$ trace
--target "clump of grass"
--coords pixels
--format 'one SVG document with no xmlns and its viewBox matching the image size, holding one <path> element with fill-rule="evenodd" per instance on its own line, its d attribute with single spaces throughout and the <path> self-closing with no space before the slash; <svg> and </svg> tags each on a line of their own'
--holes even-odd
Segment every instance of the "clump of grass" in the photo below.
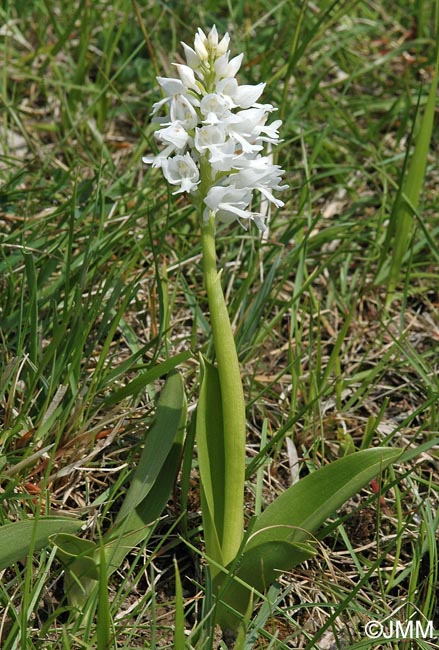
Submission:
<svg viewBox="0 0 439 650">
<path fill-rule="evenodd" d="M 200 25 L 229 29 L 249 64 L 242 72 L 248 83 L 269 79 L 266 93 L 279 107 L 284 123 L 279 161 L 289 174 L 290 192 L 285 209 L 272 216 L 269 236 L 261 240 L 252 233 L 221 232 L 219 244 L 240 359 L 244 368 L 249 424 L 247 485 L 248 518 L 300 476 L 354 449 L 387 444 L 414 450 L 402 465 L 382 477 L 377 495 L 371 485 L 334 518 L 317 559 L 281 578 L 251 620 L 245 647 L 316 648 L 325 643 L 374 648 L 364 636 L 365 621 L 386 616 L 405 600 L 407 618 L 416 610 L 435 622 L 437 570 L 437 360 L 438 320 L 435 131 L 406 254 L 391 286 L 393 301 L 387 302 L 388 279 L 378 273 L 389 246 L 396 196 L 404 189 L 402 172 L 414 121 L 426 108 L 434 71 L 437 42 L 432 8 L 426 3 L 323 3 L 299 8 L 287 3 L 219 4 L 144 7 L 120 0 L 109 5 L 16 2 L 1 9 L 2 99 L 0 137 L 0 418 L 1 524 L 46 514 L 66 514 L 82 521 L 89 539 L 112 526 L 141 452 L 143 434 L 152 421 L 163 375 L 147 373 L 183 353 L 179 366 L 188 387 L 195 385 L 196 354 L 208 344 L 206 303 L 200 296 L 200 245 L 188 205 L 171 202 L 158 174 L 143 169 L 140 156 L 154 147 L 148 115 L 155 97 L 155 73 L 171 75 L 169 54 Z M 209 627 L 210 592 L 203 575 L 197 463 L 188 446 L 182 470 L 182 495 L 176 490 L 146 547 L 143 543 L 109 579 L 107 608 L 101 610 L 109 636 L 98 636 L 97 619 L 78 616 L 65 601 L 62 566 L 50 546 L 3 571 L 0 595 L 0 636 L 2 648 L 56 648 L 173 646 L 175 613 L 182 646 L 182 597 L 187 648 L 226 647 Z M 182 590 L 176 582 L 172 555 L 177 554 Z M 190 412 L 195 401 L 189 389 Z"/>
</svg>

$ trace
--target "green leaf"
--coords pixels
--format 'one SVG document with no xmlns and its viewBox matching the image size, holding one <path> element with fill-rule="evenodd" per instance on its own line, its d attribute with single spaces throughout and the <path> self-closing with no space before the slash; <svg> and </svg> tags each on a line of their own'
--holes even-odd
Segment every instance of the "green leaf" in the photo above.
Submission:
<svg viewBox="0 0 439 650">
<path fill-rule="evenodd" d="M 221 586 L 226 584 L 223 576 L 218 576 L 216 586 L 222 602 L 218 609 L 218 622 L 224 628 L 236 629 L 241 619 L 227 609 L 227 605 L 231 606 L 243 616 L 247 610 L 252 588 L 261 591 L 265 590 L 275 578 L 277 572 L 290 569 L 314 553 L 309 543 L 311 537 L 320 527 L 342 504 L 391 463 L 401 456 L 401 451 L 387 448 L 375 448 L 361 451 L 339 459 L 307 476 L 289 488 L 274 501 L 256 518 L 250 535 L 244 547 L 242 558 L 237 558 L 236 576 L 250 587 L 246 588 L 236 580 L 224 588 L 224 593 L 221 593 Z"/>
<path fill-rule="evenodd" d="M 102 589 L 103 580 L 108 578 L 120 565 L 132 548 L 148 538 L 153 528 L 151 524 L 160 516 L 168 500 L 176 479 L 182 450 L 187 411 L 186 399 L 181 376 L 174 371 L 167 379 L 159 397 L 154 423 L 146 435 L 142 455 L 133 476 L 132 482 L 117 517 L 115 526 L 105 533 L 100 547 L 93 541 L 81 539 L 72 535 L 58 535 L 52 539 L 58 550 L 58 556 L 66 566 L 65 589 L 71 604 L 79 609 L 84 608 L 90 597 L 97 588 Z M 103 552 L 105 556 L 104 568 L 103 563 Z M 105 569 L 105 576 L 100 575 Z"/>
<path fill-rule="evenodd" d="M 78 578 L 81 579 L 85 577 L 92 578 L 96 580 L 98 579 L 97 563 L 95 559 L 95 555 L 97 551 L 97 545 L 91 540 L 83 539 L 71 534 L 61 533 L 52 537 L 51 541 L 57 548 L 57 556 L 63 562 L 66 567 L 70 567 L 75 564 L 78 568 Z"/>
<path fill-rule="evenodd" d="M 295 526 L 296 530 L 291 540 L 297 542 L 304 541 L 322 525 L 328 517 L 332 514 L 348 499 L 362 488 L 367 482 L 380 473 L 382 469 L 397 459 L 401 454 L 400 450 L 385 448 L 375 448 L 361 451 L 337 460 L 321 468 L 302 479 L 289 488 L 270 504 L 258 518 L 253 529 L 253 533 L 271 526 Z M 252 536 L 247 544 L 248 549 L 258 543 L 256 536 Z"/>
<path fill-rule="evenodd" d="M 225 498 L 224 487 L 225 466 L 223 422 L 222 411 L 221 393 L 218 370 L 206 360 L 201 358 L 200 363 L 201 367 L 200 394 L 197 408 L 196 429 L 196 434 L 201 490 L 203 525 L 207 556 L 222 565 L 222 557 L 221 548 L 224 530 L 224 502 Z M 212 574 L 216 569 L 212 567 Z"/>
<path fill-rule="evenodd" d="M 84 605 L 94 590 L 99 579 L 99 548 L 92 540 L 82 539 L 74 535 L 61 533 L 50 538 L 52 542 L 57 548 L 57 556 L 64 565 L 65 569 L 64 582 L 64 590 L 66 594 L 70 605 L 82 611 Z"/>
<path fill-rule="evenodd" d="M 182 452 L 187 413 L 187 405 L 182 378 L 177 372 L 173 372 L 166 381 L 159 398 L 155 420 L 146 436 L 144 448 L 139 464 L 135 471 L 131 485 L 117 517 L 115 527 L 104 535 L 108 574 L 119 568 L 120 564 L 133 547 L 148 538 L 152 530 L 151 524 L 160 516 L 167 503 L 176 479 Z"/>
<path fill-rule="evenodd" d="M 236 629 L 248 610 L 252 595 L 252 590 L 256 589 L 260 593 L 265 593 L 282 571 L 288 570 L 313 556 L 315 552 L 311 545 L 293 543 L 281 538 L 288 533 L 280 528 L 288 528 L 291 535 L 291 527 L 273 527 L 260 543 L 245 551 L 236 571 L 236 578 L 229 575 L 225 579 L 223 575 L 217 577 L 216 586 L 219 590 L 218 595 L 219 601 L 216 612 L 216 621 L 223 629 Z"/>
<path fill-rule="evenodd" d="M 41 517 L 37 519 L 30 519 L 14 522 L 0 527 L 0 570 L 7 568 L 12 564 L 23 559 L 30 551 L 37 551 L 48 545 L 51 536 L 61 531 L 68 532 L 73 532 L 78 530 L 81 526 L 83 522 L 64 517 Z"/>
<path fill-rule="evenodd" d="M 207 414 L 208 418 L 205 422 L 206 444 L 216 450 L 223 449 L 224 460 L 220 477 L 220 487 L 223 493 L 214 505 L 215 511 L 210 513 L 213 519 L 221 549 L 222 562 L 229 565 L 240 549 L 243 536 L 244 520 L 245 455 L 246 437 L 246 412 L 240 366 L 237 354 L 234 336 L 221 284 L 221 272 L 218 273 L 216 265 L 215 224 L 214 213 L 210 213 L 208 220 L 201 223 L 204 279 L 208 298 L 212 336 L 218 373 L 218 380 L 215 392 L 212 415 L 221 416 L 222 423 L 220 441 L 212 431 L 219 430 L 209 413 L 210 399 L 210 391 L 205 391 L 204 405 L 200 412 L 201 419 Z M 223 459 L 212 456 L 210 473 L 213 480 L 217 462 L 221 463 Z M 221 396 L 221 409 L 217 408 L 217 396 Z"/>
<path fill-rule="evenodd" d="M 186 403 L 182 378 L 178 372 L 170 374 L 161 392 L 158 403 L 156 416 L 153 424 L 146 436 L 143 451 L 138 465 L 134 473 L 131 484 L 117 517 L 117 523 L 128 515 L 146 498 L 156 481 L 178 433 L 186 421 Z"/>
<path fill-rule="evenodd" d="M 106 551 L 108 576 L 119 568 L 127 554 L 136 546 L 148 539 L 154 528 L 153 524 L 160 516 L 168 501 L 176 480 L 180 462 L 182 448 L 184 425 L 177 436 L 173 446 L 161 470 L 153 487 L 143 501 L 121 523 L 110 530 L 104 538 Z"/>
</svg>

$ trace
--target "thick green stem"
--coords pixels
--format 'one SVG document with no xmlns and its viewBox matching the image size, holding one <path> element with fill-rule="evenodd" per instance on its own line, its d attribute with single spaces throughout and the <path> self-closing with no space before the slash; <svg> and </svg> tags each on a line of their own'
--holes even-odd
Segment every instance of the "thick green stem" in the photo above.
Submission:
<svg viewBox="0 0 439 650">
<path fill-rule="evenodd" d="M 214 219 L 212 215 L 202 226 L 203 267 L 210 312 L 211 326 L 220 384 L 223 419 L 225 472 L 224 515 L 223 538 L 220 542 L 225 566 L 234 559 L 242 542 L 244 513 L 245 450 L 246 430 L 245 405 L 239 364 L 234 337 L 221 285 L 221 274 L 217 272 L 214 226 Z"/>
</svg>

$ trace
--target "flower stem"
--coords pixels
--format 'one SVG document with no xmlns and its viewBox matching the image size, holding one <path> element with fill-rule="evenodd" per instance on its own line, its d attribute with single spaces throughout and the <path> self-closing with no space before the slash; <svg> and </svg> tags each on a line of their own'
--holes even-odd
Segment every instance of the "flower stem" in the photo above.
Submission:
<svg viewBox="0 0 439 650">
<path fill-rule="evenodd" d="M 214 216 L 210 216 L 209 220 L 202 223 L 203 270 L 209 305 L 213 340 L 220 383 L 223 423 L 225 471 L 224 469 L 224 536 L 220 542 L 225 566 L 235 558 L 241 544 L 243 533 L 244 511 L 245 453 L 246 430 L 245 405 L 239 364 L 234 337 L 221 285 L 221 273 L 217 272 L 215 241 Z"/>
</svg>

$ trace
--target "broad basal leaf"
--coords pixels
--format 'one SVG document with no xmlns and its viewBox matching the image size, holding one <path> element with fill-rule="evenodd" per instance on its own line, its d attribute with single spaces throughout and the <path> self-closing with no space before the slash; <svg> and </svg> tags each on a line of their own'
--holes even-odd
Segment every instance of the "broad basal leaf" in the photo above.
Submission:
<svg viewBox="0 0 439 650">
<path fill-rule="evenodd" d="M 166 381 L 159 398 L 156 415 L 153 425 L 146 434 L 144 447 L 138 466 L 134 472 L 131 484 L 116 520 L 116 524 L 103 535 L 102 545 L 70 535 L 58 535 L 52 540 L 58 548 L 58 556 L 66 566 L 65 587 L 70 603 L 79 608 L 84 607 L 90 596 L 102 583 L 103 579 L 101 567 L 105 557 L 105 580 L 118 568 L 126 556 L 135 546 L 147 539 L 153 529 L 152 525 L 160 516 L 169 498 L 176 479 L 182 450 L 187 411 L 182 379 L 178 372 L 172 372 Z"/>
<path fill-rule="evenodd" d="M 108 575 L 115 571 L 132 548 L 147 539 L 152 529 L 151 524 L 157 520 L 167 503 L 175 483 L 181 457 L 187 413 L 187 405 L 182 378 L 176 371 L 169 375 L 159 398 L 155 420 L 151 428 L 147 433 L 143 452 L 126 497 L 117 518 L 115 527 L 106 533 L 104 539 Z"/>
<path fill-rule="evenodd" d="M 49 538 L 53 535 L 60 532 L 67 532 L 71 533 L 77 531 L 82 525 L 81 521 L 63 517 L 41 517 L 37 519 L 30 519 L 19 521 L 4 525 L 0 527 L 0 570 L 8 567 L 15 562 L 24 559 L 30 551 L 38 551 L 49 544 Z"/>
<path fill-rule="evenodd" d="M 173 372 L 168 377 L 159 397 L 155 419 L 153 424 L 146 435 L 142 454 L 133 476 L 130 487 L 118 514 L 117 523 L 133 511 L 146 497 L 155 483 L 179 431 L 181 432 L 184 427 L 186 416 L 186 402 L 182 378 L 179 373 Z"/>
<path fill-rule="evenodd" d="M 222 575 L 217 575 L 216 584 L 219 602 L 217 620 L 222 627 L 236 629 L 247 609 L 251 596 L 251 589 L 265 591 L 280 571 L 289 570 L 313 554 L 313 550 L 309 543 L 313 535 L 327 519 L 347 500 L 356 493 L 369 481 L 381 472 L 383 468 L 395 461 L 401 454 L 400 450 L 377 448 L 358 452 L 337 460 L 307 476 L 289 488 L 276 499 L 257 517 L 245 546 L 241 558 L 237 558 L 235 574 L 239 580 L 235 578 L 228 582 Z M 231 608 L 239 612 L 241 616 L 231 613 Z"/>
<path fill-rule="evenodd" d="M 326 520 L 333 513 L 347 500 L 356 493 L 369 481 L 381 472 L 383 468 L 396 460 L 401 454 L 400 450 L 384 448 L 376 448 L 360 451 L 335 461 L 321 468 L 302 479 L 289 488 L 270 504 L 257 519 L 252 532 L 273 526 L 296 526 L 296 531 L 290 541 L 300 542 L 308 539 Z M 258 543 L 255 535 L 248 540 L 248 549 Z"/>
</svg>

